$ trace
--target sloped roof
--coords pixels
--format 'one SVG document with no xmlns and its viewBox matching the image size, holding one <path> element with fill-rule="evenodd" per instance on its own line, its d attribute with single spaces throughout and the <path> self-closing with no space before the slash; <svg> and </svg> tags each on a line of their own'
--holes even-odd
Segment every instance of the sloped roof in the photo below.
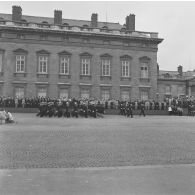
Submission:
<svg viewBox="0 0 195 195">
<path fill-rule="evenodd" d="M 163 75 L 169 73 L 167 74 L 173 75 L 174 75 L 174 76 L 179 74 L 178 71 L 169 71 L 163 70 L 159 70 L 159 75 Z"/>
<path fill-rule="evenodd" d="M 33 16 L 22 15 L 22 19 L 23 19 L 30 23 L 42 23 L 44 21 L 49 23 L 47 24 L 53 24 L 54 22 L 54 18 L 47 17 Z M 82 27 L 84 25 L 88 25 L 90 28 L 91 21 L 84 20 L 68 19 L 62 19 L 62 24 L 66 23 L 70 25 L 68 26 L 77 26 Z M 102 27 L 106 26 L 110 29 L 114 29 L 119 30 L 124 26 L 118 23 L 104 22 L 98 22 L 98 28 L 102 28 Z M 12 20 L 12 14 L 6 14 L 0 13 L 0 18 L 4 18 L 6 20 Z"/>
<path fill-rule="evenodd" d="M 159 76 L 163 76 L 167 74 L 171 75 L 169 76 L 171 77 L 175 77 L 179 76 L 179 75 L 178 71 L 173 71 L 159 70 Z M 183 72 L 182 78 L 185 79 L 189 79 L 195 77 L 195 71 L 186 71 L 188 72 Z"/>
</svg>

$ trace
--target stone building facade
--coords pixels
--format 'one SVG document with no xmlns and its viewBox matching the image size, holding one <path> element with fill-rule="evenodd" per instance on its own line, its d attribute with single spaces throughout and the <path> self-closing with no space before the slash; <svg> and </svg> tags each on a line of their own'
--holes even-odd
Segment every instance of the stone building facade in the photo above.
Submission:
<svg viewBox="0 0 195 195">
<path fill-rule="evenodd" d="M 195 97 L 195 70 L 193 71 L 191 71 L 183 72 L 183 69 L 181 65 L 178 67 L 177 71 L 164 71 L 162 70 L 158 71 L 158 89 L 157 98 L 160 100 L 162 100 L 167 97 L 184 97 L 186 96 L 191 97 L 191 96 Z"/>
<path fill-rule="evenodd" d="M 55 9 L 53 18 L 30 16 L 23 16 L 21 7 L 12 6 L 12 14 L 0 14 L 0 96 L 23 96 L 27 97 L 42 96 L 48 96 L 53 98 L 65 96 L 72 97 L 93 97 L 103 99 L 113 98 L 114 99 L 155 99 L 157 92 L 157 56 L 158 44 L 162 42 L 162 39 L 158 38 L 158 33 L 135 31 L 135 15 L 131 14 L 127 16 L 125 26 L 118 23 L 98 22 L 98 14 L 92 14 L 90 21 L 63 19 L 61 11 Z"/>
</svg>

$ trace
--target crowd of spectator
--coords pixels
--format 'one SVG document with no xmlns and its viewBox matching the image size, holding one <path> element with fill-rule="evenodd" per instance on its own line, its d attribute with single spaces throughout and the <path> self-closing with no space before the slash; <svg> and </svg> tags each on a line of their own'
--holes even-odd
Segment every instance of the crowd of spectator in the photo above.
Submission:
<svg viewBox="0 0 195 195">
<path fill-rule="evenodd" d="M 195 99 L 192 97 L 186 97 L 188 96 L 181 98 L 175 97 L 177 98 L 165 98 L 164 101 L 146 100 L 147 101 L 135 100 L 124 101 L 111 99 L 109 100 L 98 100 L 93 98 L 89 99 L 77 99 L 78 101 L 85 102 L 85 104 L 87 104 L 91 103 L 104 105 L 105 110 L 106 109 L 120 109 L 120 106 L 129 102 L 132 104 L 134 110 L 140 109 L 140 105 L 144 103 L 146 111 L 147 110 L 167 110 L 169 106 L 174 105 L 172 106 L 177 106 L 183 108 L 188 108 L 189 105 L 195 104 Z M 41 97 L 26 98 L 10 97 L 0 97 L 0 107 L 3 108 L 7 107 L 8 108 L 34 108 L 38 108 L 41 102 L 57 102 L 58 100 L 57 98 Z M 69 98 L 70 101 L 75 98 Z M 64 98 L 65 101 L 67 101 L 67 98 Z"/>
</svg>

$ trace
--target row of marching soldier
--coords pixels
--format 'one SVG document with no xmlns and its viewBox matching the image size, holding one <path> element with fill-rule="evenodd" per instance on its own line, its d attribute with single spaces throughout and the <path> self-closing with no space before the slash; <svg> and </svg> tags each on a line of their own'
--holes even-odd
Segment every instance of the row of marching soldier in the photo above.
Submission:
<svg viewBox="0 0 195 195">
<path fill-rule="evenodd" d="M 122 102 L 119 104 L 120 112 L 119 114 L 122 115 L 133 118 L 133 104 L 130 102 Z M 140 106 L 140 111 L 139 115 L 141 116 L 142 114 L 145 118 L 145 107 L 143 102 Z"/>
<path fill-rule="evenodd" d="M 104 108 L 99 102 L 95 102 L 91 101 L 92 102 L 81 101 L 75 100 L 77 99 L 67 100 L 63 101 L 59 99 L 57 102 L 41 102 L 39 106 L 39 111 L 37 114 L 37 116 L 44 117 L 65 117 L 69 118 L 70 117 L 74 117 L 78 118 L 79 116 L 82 117 L 88 118 L 89 117 L 95 117 L 93 118 L 99 117 L 103 117 L 104 112 Z"/>
</svg>

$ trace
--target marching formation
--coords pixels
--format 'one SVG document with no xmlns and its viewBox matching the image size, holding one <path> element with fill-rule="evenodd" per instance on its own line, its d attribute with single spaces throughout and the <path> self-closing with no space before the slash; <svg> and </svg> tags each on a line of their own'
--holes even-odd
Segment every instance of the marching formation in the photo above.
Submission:
<svg viewBox="0 0 195 195">
<path fill-rule="evenodd" d="M 79 101 L 75 99 L 65 100 L 58 99 L 57 101 L 53 102 L 41 102 L 39 106 L 39 111 L 37 114 L 37 116 L 44 117 L 65 117 L 69 118 L 70 117 L 74 117 L 78 118 L 80 115 L 80 117 L 84 117 L 86 118 L 91 117 L 95 118 L 100 117 L 102 118 L 105 111 L 104 108 L 104 106 L 99 103 L 101 102 L 97 102 L 91 101 L 92 102 L 86 101 Z"/>
</svg>

